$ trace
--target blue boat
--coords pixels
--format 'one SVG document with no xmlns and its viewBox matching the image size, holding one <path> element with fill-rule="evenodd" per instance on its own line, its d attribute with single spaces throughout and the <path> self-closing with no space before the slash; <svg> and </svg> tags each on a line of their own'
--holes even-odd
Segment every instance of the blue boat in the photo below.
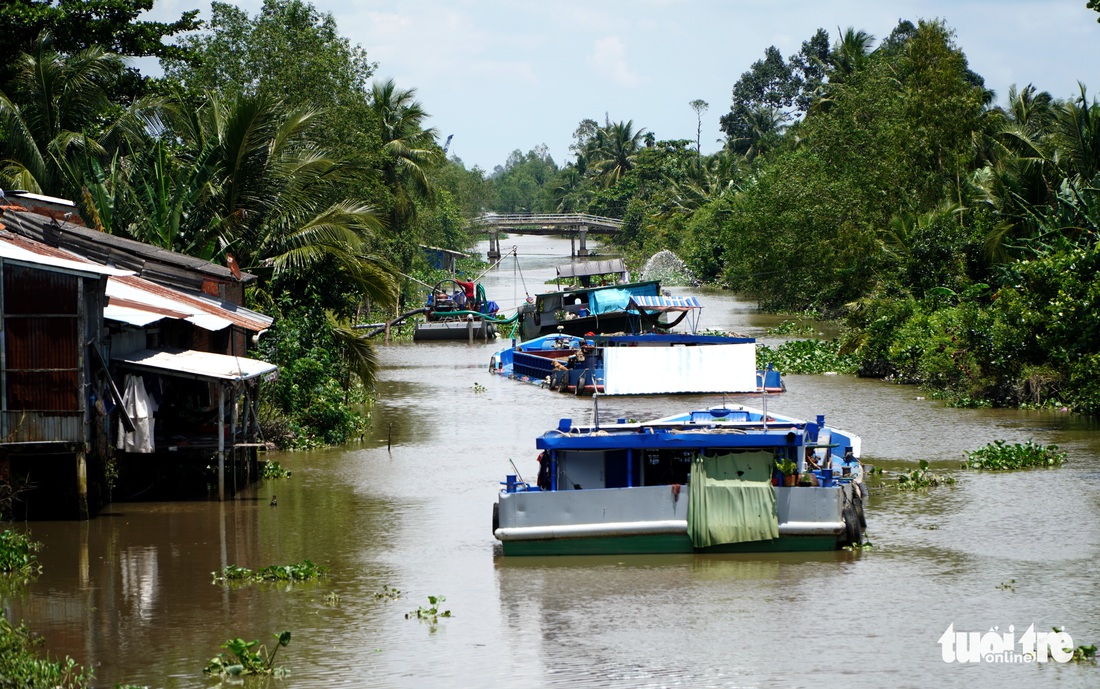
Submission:
<svg viewBox="0 0 1100 689">
<path fill-rule="evenodd" d="M 516 473 L 507 476 L 493 509 L 493 532 L 506 556 L 650 553 L 706 553 L 832 550 L 861 542 L 865 525 L 859 436 L 826 425 L 823 415 L 810 422 L 767 412 L 763 410 L 729 404 L 640 423 L 623 420 L 601 425 L 598 412 L 593 426 L 577 426 L 568 418 L 537 438 L 539 468 L 537 481 L 528 483 Z"/>
<path fill-rule="evenodd" d="M 757 370 L 755 364 L 755 340 L 747 337 L 677 333 L 646 333 L 581 337 L 563 334 L 544 336 L 495 352 L 490 359 L 490 372 L 509 378 L 542 385 L 553 390 L 579 395 L 594 394 L 623 395 L 782 392 L 783 384 L 779 372 L 773 369 Z"/>
</svg>

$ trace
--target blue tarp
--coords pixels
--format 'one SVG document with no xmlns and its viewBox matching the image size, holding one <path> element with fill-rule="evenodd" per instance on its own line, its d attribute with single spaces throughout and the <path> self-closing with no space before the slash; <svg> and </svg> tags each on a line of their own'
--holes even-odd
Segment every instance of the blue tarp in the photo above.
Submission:
<svg viewBox="0 0 1100 689">
<path fill-rule="evenodd" d="M 610 312 L 626 310 L 631 297 L 630 291 L 622 289 L 606 289 L 604 290 L 595 291 L 590 294 L 589 308 L 590 312 L 597 315 Z"/>
</svg>

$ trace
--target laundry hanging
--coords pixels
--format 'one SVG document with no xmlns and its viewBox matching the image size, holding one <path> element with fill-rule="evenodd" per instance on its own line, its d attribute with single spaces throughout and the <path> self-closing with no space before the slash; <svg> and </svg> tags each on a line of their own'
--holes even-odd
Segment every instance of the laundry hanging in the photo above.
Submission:
<svg viewBox="0 0 1100 689">
<path fill-rule="evenodd" d="M 143 378 L 139 375 L 127 374 L 125 382 L 125 391 L 123 397 L 123 406 L 134 424 L 135 430 L 131 433 L 126 432 L 120 419 L 117 445 L 118 449 L 132 453 L 151 453 L 155 452 L 154 441 L 154 415 L 158 407 L 156 400 L 147 392 Z"/>
</svg>

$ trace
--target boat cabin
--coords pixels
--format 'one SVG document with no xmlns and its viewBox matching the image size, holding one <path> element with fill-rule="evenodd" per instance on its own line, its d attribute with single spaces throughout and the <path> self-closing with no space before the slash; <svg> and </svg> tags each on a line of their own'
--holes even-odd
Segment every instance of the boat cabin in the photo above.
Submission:
<svg viewBox="0 0 1100 689">
<path fill-rule="evenodd" d="M 536 439 L 540 469 L 535 486 L 508 475 L 494 510 L 494 536 L 501 541 L 504 555 L 706 552 L 770 552 L 788 550 L 832 550 L 861 540 L 863 520 L 859 437 L 824 425 L 823 416 L 807 422 L 740 406 L 725 406 L 639 423 L 619 419 L 615 424 L 595 425 L 575 428 L 569 418 Z"/>
</svg>

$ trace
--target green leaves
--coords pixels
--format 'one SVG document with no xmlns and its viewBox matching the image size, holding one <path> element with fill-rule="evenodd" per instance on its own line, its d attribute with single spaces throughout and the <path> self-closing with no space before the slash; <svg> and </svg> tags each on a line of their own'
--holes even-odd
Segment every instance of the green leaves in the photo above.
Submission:
<svg viewBox="0 0 1100 689">
<path fill-rule="evenodd" d="M 445 596 L 440 595 L 438 596 L 428 596 L 428 606 L 420 606 L 416 609 L 404 615 L 406 619 L 415 619 L 429 623 L 430 631 L 434 632 L 440 618 L 447 618 L 451 617 L 451 610 L 441 610 L 440 605 L 446 600 Z"/>
<path fill-rule="evenodd" d="M 41 571 L 41 567 L 34 553 L 41 548 L 41 544 L 31 539 L 27 534 L 6 529 L 0 533 L 0 573 L 8 573 L 26 576 L 35 575 Z"/>
<path fill-rule="evenodd" d="M 224 676 L 257 675 L 273 675 L 282 676 L 288 673 L 283 667 L 274 667 L 274 661 L 279 649 L 288 645 L 291 639 L 291 634 L 288 630 L 274 634 L 277 644 L 270 652 L 256 640 L 247 641 L 239 637 L 227 640 L 221 647 L 230 653 L 220 653 L 211 659 L 204 669 L 205 674 Z"/>
<path fill-rule="evenodd" d="M 84 689 L 90 686 L 93 679 L 93 670 L 84 668 L 67 655 L 62 661 L 39 657 L 36 647 L 42 640 L 32 634 L 24 622 L 14 627 L 5 616 L 0 615 L 0 684 L 6 687 L 56 687 L 68 689 Z"/>
<path fill-rule="evenodd" d="M 217 572 L 212 573 L 213 583 L 240 582 L 297 582 L 308 581 L 326 577 L 328 573 L 328 568 L 316 565 L 307 559 L 300 563 L 285 565 L 271 565 L 258 570 L 252 570 L 242 566 L 230 565 Z"/>
<path fill-rule="evenodd" d="M 1024 443 L 1009 444 L 1001 440 L 995 441 L 977 450 L 965 453 L 964 468 L 980 470 L 999 471 L 1017 470 L 1027 468 L 1060 466 L 1067 461 L 1067 453 L 1059 450 L 1056 445 L 1043 446 L 1029 439 Z"/>
<path fill-rule="evenodd" d="M 836 341 L 816 340 L 793 340 L 781 344 L 775 348 L 761 344 L 757 344 L 757 367 L 762 368 L 770 364 L 783 373 L 789 374 L 854 373 L 859 365 L 855 356 L 840 354 L 840 344 Z"/>
<path fill-rule="evenodd" d="M 910 472 L 898 473 L 896 487 L 901 491 L 914 491 L 944 485 L 952 485 L 958 481 L 953 477 L 941 475 L 928 471 L 930 465 L 928 461 L 922 459 L 919 463 L 919 468 Z"/>
</svg>

